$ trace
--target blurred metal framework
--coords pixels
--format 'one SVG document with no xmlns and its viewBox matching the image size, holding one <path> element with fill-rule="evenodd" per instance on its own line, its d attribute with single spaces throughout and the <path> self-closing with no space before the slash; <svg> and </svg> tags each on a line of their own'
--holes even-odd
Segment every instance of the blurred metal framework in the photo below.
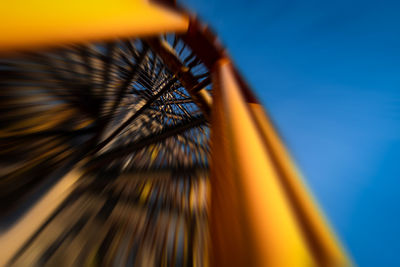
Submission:
<svg viewBox="0 0 400 267">
<path fill-rule="evenodd" d="M 172 1 L 119 0 L 81 1 L 48 1 L 3 3 L 0 9 L 0 148 L 0 202 L 2 215 L 0 245 L 3 255 L 0 264 L 17 266 L 36 265 L 75 265 L 208 266 L 350 266 L 350 262 L 315 203 L 268 116 L 233 64 L 228 54 L 208 27 Z"/>
</svg>

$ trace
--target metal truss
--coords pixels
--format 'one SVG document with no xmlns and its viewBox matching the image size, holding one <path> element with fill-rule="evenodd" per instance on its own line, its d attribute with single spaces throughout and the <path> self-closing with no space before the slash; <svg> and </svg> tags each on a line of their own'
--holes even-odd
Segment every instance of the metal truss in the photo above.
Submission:
<svg viewBox="0 0 400 267">
<path fill-rule="evenodd" d="M 0 214 L 0 249 L 3 253 L 0 265 L 17 266 L 74 266 L 78 265 L 111 266 L 347 266 L 351 263 L 312 198 L 268 115 L 241 76 L 217 38 L 208 27 L 170 0 L 148 1 L 100 1 L 94 10 L 90 1 L 59 1 L 64 13 L 45 0 L 23 8 L 10 4 L 11 16 L 5 13 L 0 18 L 0 25 L 14 25 L 4 29 L 0 42 Z M 30 6 L 36 17 L 27 23 L 14 23 L 31 19 L 27 11 Z"/>
</svg>

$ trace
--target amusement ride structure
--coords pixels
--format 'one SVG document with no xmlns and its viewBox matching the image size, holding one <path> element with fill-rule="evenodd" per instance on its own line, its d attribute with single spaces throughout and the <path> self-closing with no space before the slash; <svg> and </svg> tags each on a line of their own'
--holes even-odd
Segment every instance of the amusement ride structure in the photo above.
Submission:
<svg viewBox="0 0 400 267">
<path fill-rule="evenodd" d="M 314 201 L 268 115 L 244 80 L 214 33 L 195 17 L 172 1 L 118 0 L 5 1 L 0 9 L 0 126 L 0 190 L 1 220 L 0 237 L 1 265 L 8 266 L 286 266 L 351 266 L 350 261 Z"/>
</svg>

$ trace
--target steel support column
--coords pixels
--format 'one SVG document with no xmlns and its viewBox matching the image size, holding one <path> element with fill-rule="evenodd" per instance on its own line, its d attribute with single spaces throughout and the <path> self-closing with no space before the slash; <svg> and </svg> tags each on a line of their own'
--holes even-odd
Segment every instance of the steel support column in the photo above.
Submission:
<svg viewBox="0 0 400 267">
<path fill-rule="evenodd" d="M 258 104 L 247 103 L 248 97 L 242 82 L 238 80 L 233 68 L 227 59 L 223 59 L 216 63 L 214 78 L 214 94 L 211 143 L 212 148 L 211 177 L 212 196 L 211 201 L 211 266 L 348 266 L 349 262 L 316 208 L 312 204 L 308 193 L 300 182 L 298 176 L 293 176 L 294 166 L 290 164 L 287 154 L 283 155 L 283 147 L 276 135 L 273 135 L 271 125 L 260 114 Z M 274 142 L 273 146 L 266 146 L 265 138 Z M 284 177 L 279 168 L 286 168 Z M 323 254 L 323 261 L 319 253 Z M 292 174 L 289 180 L 288 173 Z M 313 226 L 304 227 L 308 224 Z"/>
</svg>

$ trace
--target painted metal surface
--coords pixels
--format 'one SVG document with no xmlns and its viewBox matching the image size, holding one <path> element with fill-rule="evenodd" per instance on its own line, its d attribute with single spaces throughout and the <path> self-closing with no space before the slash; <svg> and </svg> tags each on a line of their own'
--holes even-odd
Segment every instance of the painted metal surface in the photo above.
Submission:
<svg viewBox="0 0 400 267">
<path fill-rule="evenodd" d="M 0 7 L 0 52 L 29 49 L 36 47 L 58 45 L 63 44 L 138 36 L 146 36 L 166 32 L 185 32 L 188 28 L 189 21 L 187 16 L 172 10 L 144 0 L 68 0 L 52 1 L 48 0 L 36 1 L 1 1 Z"/>
<path fill-rule="evenodd" d="M 348 266 L 349 262 L 312 201 L 288 155 L 285 151 L 271 124 L 263 114 L 262 106 L 256 103 L 248 103 L 228 59 L 224 59 L 217 62 L 215 77 L 211 143 L 212 149 L 211 180 L 211 215 L 210 230 L 212 242 L 211 259 L 211 266 Z"/>
<path fill-rule="evenodd" d="M 146 42 L 162 59 L 201 109 L 205 118 L 211 120 L 211 172 L 210 235 L 211 239 L 210 266 L 351 266 L 350 261 L 317 206 L 289 155 L 264 110 L 243 82 L 226 57 L 225 51 L 211 32 L 192 19 L 189 27 L 189 17 L 182 12 L 142 0 L 125 0 L 47 1 L 11 1 L 0 4 L 0 53 L 49 46 L 119 38 L 151 36 L 167 32 L 184 33 L 183 39 L 208 68 L 213 76 L 213 87 L 212 96 L 205 88 L 211 82 L 206 79 L 200 82 L 190 73 L 167 43 L 154 38 L 147 38 Z M 38 213 L 48 213 L 55 209 L 56 201 L 50 207 L 40 202 L 27 215 L 34 224 L 29 225 L 26 218 L 17 229 L 30 232 L 40 221 Z M 10 243 L 8 259 L 23 242 L 22 238 L 12 241 L 13 231 L 2 237 L 0 244 Z M 70 189 L 72 182 L 68 182 L 68 186 L 57 186 L 42 199 L 51 199 L 62 190 Z M 160 96 L 156 94 L 148 106 Z M 78 176 L 74 174 L 73 181 Z"/>
</svg>

